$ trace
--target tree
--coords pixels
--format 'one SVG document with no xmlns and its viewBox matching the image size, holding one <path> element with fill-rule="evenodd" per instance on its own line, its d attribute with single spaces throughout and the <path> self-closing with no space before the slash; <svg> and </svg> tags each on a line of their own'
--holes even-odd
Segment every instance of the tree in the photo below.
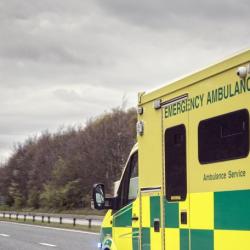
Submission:
<svg viewBox="0 0 250 250">
<path fill-rule="evenodd" d="M 71 127 L 58 130 L 56 133 L 52 134 L 47 131 L 43 132 L 39 137 L 28 138 L 23 144 L 17 144 L 12 155 L 9 160 L 0 170 L 0 195 L 6 197 L 7 204 L 18 208 L 26 206 L 37 208 L 41 207 L 54 208 L 64 208 L 64 209 L 81 207 L 90 204 L 90 195 L 93 183 L 99 182 L 103 182 L 111 193 L 112 187 L 112 182 L 118 180 L 130 150 L 132 146 L 135 142 L 136 136 L 135 126 L 136 122 L 136 113 L 135 109 L 124 110 L 117 108 L 96 118 L 89 120 L 85 126 Z"/>
</svg>

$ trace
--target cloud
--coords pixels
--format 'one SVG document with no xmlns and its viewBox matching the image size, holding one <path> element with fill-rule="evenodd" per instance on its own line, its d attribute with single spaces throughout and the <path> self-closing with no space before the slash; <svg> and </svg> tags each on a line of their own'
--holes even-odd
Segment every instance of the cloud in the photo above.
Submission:
<svg viewBox="0 0 250 250">
<path fill-rule="evenodd" d="M 223 0 L 219 2 L 215 0 L 207 1 L 203 0 L 199 1 L 192 0 L 188 1 L 170 1 L 158 0 L 154 1 L 148 0 L 140 0 L 136 1 L 130 0 L 126 1 L 120 0 L 112 1 L 114 0 L 98 0 L 99 4 L 108 12 L 120 19 L 125 20 L 135 25 L 144 25 L 156 29 L 172 29 L 181 28 L 189 26 L 197 26 L 202 27 L 202 25 L 210 23 L 216 23 L 220 25 L 220 20 L 224 26 L 227 22 L 232 23 L 238 20 L 242 22 L 242 18 L 248 18 L 248 6 L 249 4 L 247 0 L 242 0 L 236 3 L 232 0 Z"/>
<path fill-rule="evenodd" d="M 249 46 L 250 31 L 248 25 L 250 18 L 248 11 L 248 2 L 244 0 L 234 1 L 230 0 L 214 1 L 186 1 L 140 0 L 136 1 L 108 0 L 74 0 L 70 1 L 62 0 L 28 0 L 24 1 L 14 0 L 2 0 L 0 4 L 0 27 L 1 31 L 0 48 L 0 158 L 6 158 L 13 142 L 22 141 L 28 136 L 47 129 L 54 131 L 61 125 L 69 125 L 83 123 L 88 119 L 121 104 L 123 95 L 127 96 L 129 106 L 136 106 L 137 92 L 150 89 L 167 82 L 174 78 L 201 68 L 243 48 Z"/>
</svg>

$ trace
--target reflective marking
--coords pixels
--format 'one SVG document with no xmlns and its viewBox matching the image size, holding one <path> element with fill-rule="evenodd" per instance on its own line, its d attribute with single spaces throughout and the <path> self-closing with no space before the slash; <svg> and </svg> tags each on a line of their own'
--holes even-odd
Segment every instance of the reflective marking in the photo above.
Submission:
<svg viewBox="0 0 250 250">
<path fill-rule="evenodd" d="M 4 234 L 0 234 L 0 236 L 5 237 L 10 237 L 10 235 Z"/>
<path fill-rule="evenodd" d="M 160 192 L 161 190 L 161 186 L 156 186 L 158 187 L 151 187 L 141 188 L 141 193 L 154 192 Z"/>
<path fill-rule="evenodd" d="M 39 243 L 40 245 L 52 247 L 56 247 L 57 246 L 52 244 L 46 243 Z"/>
<path fill-rule="evenodd" d="M 161 107 L 165 107 L 173 104 L 187 99 L 188 98 L 188 94 L 184 94 L 184 95 L 179 96 L 161 103 Z"/>
</svg>

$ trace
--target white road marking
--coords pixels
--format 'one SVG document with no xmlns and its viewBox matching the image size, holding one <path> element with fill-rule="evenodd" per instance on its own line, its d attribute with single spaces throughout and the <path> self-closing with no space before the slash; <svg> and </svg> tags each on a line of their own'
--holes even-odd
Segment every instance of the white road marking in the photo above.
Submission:
<svg viewBox="0 0 250 250">
<path fill-rule="evenodd" d="M 40 245 L 52 247 L 56 247 L 57 246 L 52 244 L 46 243 L 39 243 Z"/>
<path fill-rule="evenodd" d="M 0 223 L 8 223 L 12 224 L 25 226 L 32 227 L 42 228 L 54 230 L 61 231 L 72 232 L 85 234 L 98 235 L 100 234 L 98 233 L 91 232 L 85 231 L 76 230 L 70 229 L 66 229 L 53 227 L 49 227 L 36 225 L 26 224 L 22 223 L 10 222 L 4 221 L 0 221 Z"/>
<path fill-rule="evenodd" d="M 10 237 L 10 235 L 4 234 L 0 234 L 0 236 L 5 237 Z"/>
</svg>

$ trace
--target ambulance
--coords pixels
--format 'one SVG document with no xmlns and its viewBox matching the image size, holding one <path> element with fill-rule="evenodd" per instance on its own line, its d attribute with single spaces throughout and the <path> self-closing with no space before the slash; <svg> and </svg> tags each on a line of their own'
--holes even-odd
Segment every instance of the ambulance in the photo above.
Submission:
<svg viewBox="0 0 250 250">
<path fill-rule="evenodd" d="M 101 239 L 98 247 L 103 250 L 250 250 L 250 166 L 249 143 L 250 79 L 250 49 L 230 58 L 148 93 L 140 93 L 138 100 L 137 143 L 132 149 L 115 193 L 114 197 L 110 198 L 105 197 L 105 188 L 103 184 L 95 184 L 93 188 L 93 204 L 96 209 L 108 209 L 101 228 Z"/>
</svg>

